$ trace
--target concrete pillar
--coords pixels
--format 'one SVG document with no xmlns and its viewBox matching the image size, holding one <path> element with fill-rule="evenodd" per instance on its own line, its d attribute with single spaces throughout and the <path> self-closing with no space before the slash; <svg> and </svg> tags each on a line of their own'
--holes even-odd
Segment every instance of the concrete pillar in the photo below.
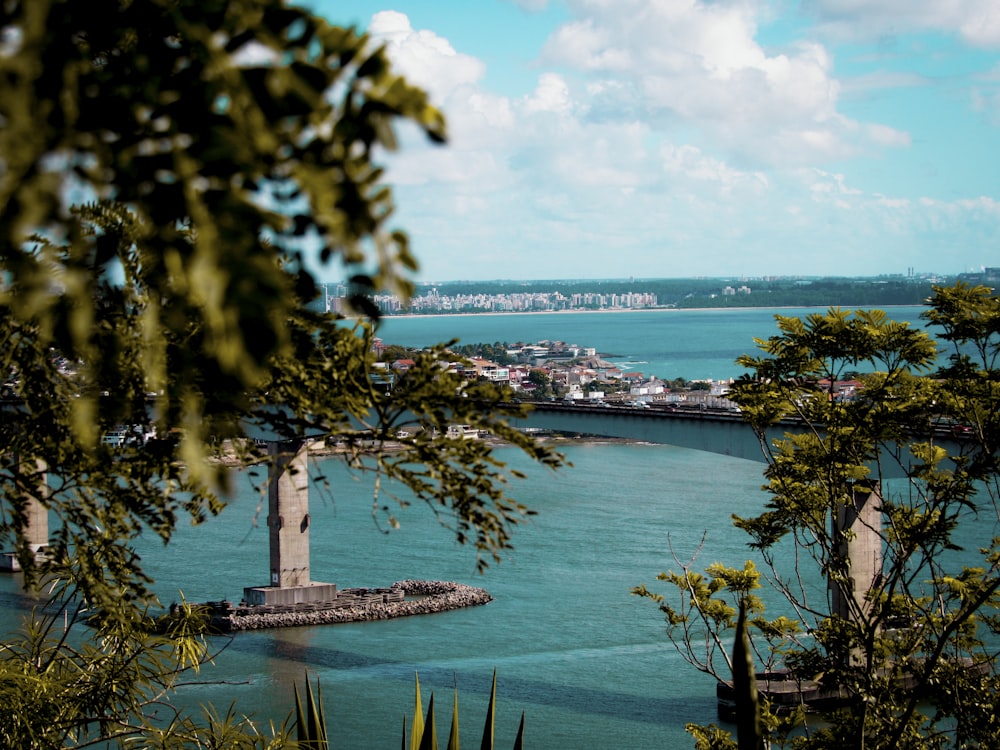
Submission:
<svg viewBox="0 0 1000 750">
<path fill-rule="evenodd" d="M 244 588 L 244 599 L 250 605 L 290 605 L 334 600 L 337 596 L 336 584 L 312 582 L 310 574 L 310 527 L 307 448 L 304 441 L 268 442 L 269 467 L 268 486 L 268 517 L 270 573 L 269 586 Z"/>
<path fill-rule="evenodd" d="M 270 548 L 270 585 L 274 587 L 307 586 L 310 582 L 308 470 L 306 450 L 300 441 L 272 442 L 268 444 L 270 463 L 268 487 L 269 497 L 269 511 L 268 520 Z"/>
<path fill-rule="evenodd" d="M 29 548 L 36 554 L 49 544 L 49 533 L 48 510 L 40 500 L 48 495 L 46 464 L 43 460 L 25 461 L 17 460 L 16 471 L 21 477 L 20 482 L 24 488 L 21 493 L 25 525 L 20 531 Z M 0 570 L 16 571 L 21 569 L 14 552 L 7 552 L 0 556 Z"/>
<path fill-rule="evenodd" d="M 30 548 L 36 553 L 49 544 L 49 532 L 48 509 L 42 503 L 39 498 L 47 497 L 48 493 L 46 466 L 44 460 L 38 459 L 35 462 L 35 474 L 32 479 L 35 489 L 33 493 L 26 493 L 26 502 L 25 513 L 27 520 L 24 534 Z"/>
<path fill-rule="evenodd" d="M 837 507 L 832 520 L 834 539 L 839 541 L 837 554 L 847 565 L 847 578 L 842 581 L 830 581 L 832 614 L 851 621 L 860 622 L 870 614 L 872 606 L 868 599 L 869 593 L 877 586 L 883 572 L 881 497 L 879 488 L 868 485 L 859 485 L 851 491 L 848 501 Z"/>
</svg>

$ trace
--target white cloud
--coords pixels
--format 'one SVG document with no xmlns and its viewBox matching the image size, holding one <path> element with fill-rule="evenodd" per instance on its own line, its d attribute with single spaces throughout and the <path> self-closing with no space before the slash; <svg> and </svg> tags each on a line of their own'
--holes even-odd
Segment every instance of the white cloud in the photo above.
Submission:
<svg viewBox="0 0 1000 750">
<path fill-rule="evenodd" d="M 911 201 L 905 199 L 893 198 L 882 195 L 877 195 L 873 197 L 876 204 L 891 209 L 908 209 L 911 205 Z"/>
<path fill-rule="evenodd" d="M 988 122 L 995 126 L 1000 126 L 1000 64 L 982 78 L 981 82 L 973 87 L 970 95 L 972 111 L 982 114 Z"/>
<path fill-rule="evenodd" d="M 548 5 L 548 0 L 507 0 L 510 2 L 526 11 L 533 12 L 539 12 L 546 9 Z"/>
<path fill-rule="evenodd" d="M 865 127 L 845 117 L 838 109 L 841 86 L 833 74 L 833 61 L 826 47 L 804 39 L 777 51 L 767 51 L 757 41 L 758 10 L 750 3 L 710 3 L 699 0 L 578 0 L 569 4 L 578 18 L 563 26 L 548 39 L 541 56 L 542 63 L 571 69 L 588 79 L 593 100 L 587 110 L 595 116 L 611 118 L 623 110 L 628 118 L 638 112 L 665 127 L 678 121 L 696 129 L 744 164 L 790 166 L 849 156 L 869 147 L 906 144 L 906 137 L 883 126 Z"/>
<path fill-rule="evenodd" d="M 866 95 L 873 92 L 877 93 L 885 90 L 911 88 L 927 86 L 930 81 L 924 76 L 907 71 L 894 71 L 882 69 L 867 73 L 856 75 L 843 82 L 841 89 L 845 94 L 855 94 Z"/>
<path fill-rule="evenodd" d="M 1000 49 L 1000 7 L 994 2 L 975 9 L 960 27 L 961 34 L 971 43 L 978 46 Z"/>
<path fill-rule="evenodd" d="M 394 64 L 412 83 L 427 91 L 435 105 L 442 106 L 454 92 L 462 87 L 476 84 L 484 76 L 485 66 L 481 61 L 471 56 L 458 53 L 447 40 L 431 31 L 413 29 L 406 14 L 395 11 L 385 11 L 374 14 L 367 31 L 377 43 L 384 43 Z"/>
<path fill-rule="evenodd" d="M 515 118 L 510 102 L 507 98 L 476 91 L 470 94 L 467 100 L 468 114 L 481 119 L 488 128 L 509 129 L 515 124 Z"/>
<path fill-rule="evenodd" d="M 424 138 L 402 128 L 403 149 L 388 159 L 391 182 L 401 186 L 451 185 L 451 189 L 466 191 L 477 183 L 507 184 L 504 150 L 505 134 L 514 127 L 515 115 L 508 99 L 485 90 L 479 85 L 485 73 L 485 64 L 476 58 L 457 52 L 448 40 L 428 30 L 415 30 L 405 14 L 393 10 L 374 14 L 367 30 L 376 43 L 385 44 L 387 53 L 395 69 L 409 81 L 427 91 L 433 103 L 445 112 L 447 120 L 448 144 L 446 148 L 428 146 Z M 468 194 L 463 192 L 461 200 L 468 201 Z"/>
<path fill-rule="evenodd" d="M 540 76 L 536 90 L 524 100 L 524 111 L 529 114 L 540 112 L 567 113 L 572 109 L 572 104 L 568 85 L 562 77 L 554 73 L 545 73 Z"/>
<path fill-rule="evenodd" d="M 627 48 L 616 46 L 612 37 L 607 30 L 596 25 L 591 18 L 581 21 L 565 24 L 558 29 L 548 41 L 542 56 L 544 61 L 566 65 L 583 71 L 616 71 L 629 69 L 634 64 Z"/>
<path fill-rule="evenodd" d="M 728 273 L 747 257 L 761 273 L 891 273 L 897 263 L 933 270 L 958 243 L 973 248 L 948 263 L 968 265 L 1000 225 L 994 200 L 919 200 L 919 186 L 908 187 L 905 197 L 865 189 L 853 180 L 849 158 L 912 146 L 910 135 L 898 127 L 847 117 L 842 110 L 843 91 L 829 47 L 804 39 L 773 50 L 757 42 L 759 20 L 749 0 L 567 0 L 575 19 L 553 32 L 537 62 L 537 74 L 521 95 L 503 96 L 486 88 L 486 66 L 432 32 L 413 29 L 403 14 L 381 13 L 373 27 L 400 73 L 430 89 L 448 119 L 449 145 L 441 150 L 415 138 L 388 159 L 388 177 L 398 190 L 399 224 L 410 231 L 429 278 L 544 277 Z M 854 78 L 851 93 L 922 85 L 920 77 L 896 74 Z M 996 116 L 998 103 L 992 79 L 983 75 L 973 96 L 983 114 Z M 917 247 L 933 247 L 920 259 Z"/>
<path fill-rule="evenodd" d="M 984 216 L 990 216 L 996 219 L 1000 219 L 1000 201 L 990 196 L 982 196 L 975 198 L 956 201 L 956 205 L 960 208 L 966 210 L 971 211 Z"/>
<path fill-rule="evenodd" d="M 837 173 L 829 173 L 814 169 L 815 179 L 810 188 L 814 195 L 851 196 L 859 196 L 863 194 L 859 189 L 849 187 L 846 183 L 845 175 Z"/>
<path fill-rule="evenodd" d="M 795 166 L 848 157 L 865 149 L 908 145 L 908 136 L 886 125 L 857 123 L 837 112 L 840 84 L 832 75 L 832 61 L 826 48 L 808 41 L 790 45 L 779 53 L 768 54 L 754 39 L 757 22 L 749 3 L 705 3 L 698 0 L 576 0 L 569 5 L 578 17 L 552 33 L 540 57 L 543 68 L 532 91 L 517 100 L 497 95 L 483 89 L 485 69 L 480 61 L 455 51 L 450 42 L 428 31 L 414 30 L 405 14 L 390 11 L 375 15 L 369 30 L 376 38 L 388 42 L 390 56 L 401 72 L 418 84 L 432 88 L 449 121 L 450 151 L 462 151 L 467 176 L 496 178 L 499 166 L 522 171 L 525 164 L 555 165 L 554 177 L 568 172 L 558 164 L 585 164 L 596 158 L 593 143 L 603 135 L 602 127 L 615 122 L 624 129 L 641 122 L 648 145 L 675 144 L 678 125 L 700 152 L 713 153 L 714 167 L 702 162 L 693 171 L 700 182 L 710 173 L 729 189 L 754 182 L 737 176 L 755 173 L 763 166 Z M 636 171 L 635 183 L 655 182 L 662 162 L 640 160 L 626 167 Z M 437 155 L 443 166 L 424 179 L 454 181 L 461 170 L 446 163 L 451 157 Z M 580 175 L 578 186 L 592 183 L 595 173 L 606 179 L 617 171 L 604 168 Z M 477 158 L 472 151 L 488 150 L 491 160 Z M 545 64 L 561 67 L 566 73 L 547 72 Z M 478 172 L 486 163 L 493 166 L 488 172 Z M 418 180 L 414 169 L 408 180 Z"/>
<path fill-rule="evenodd" d="M 660 156 L 664 171 L 672 179 L 680 179 L 693 181 L 705 184 L 714 183 L 722 194 L 730 194 L 736 189 L 743 189 L 756 194 L 764 192 L 769 184 L 767 176 L 760 172 L 745 172 L 734 169 L 718 159 L 707 156 L 697 147 L 689 145 L 677 146 L 666 144 L 660 149 Z"/>
<path fill-rule="evenodd" d="M 887 126 L 876 124 L 869 124 L 865 127 L 872 142 L 886 146 L 899 147 L 906 147 L 911 145 L 911 139 L 909 134 Z"/>
<path fill-rule="evenodd" d="M 816 17 L 825 33 L 836 38 L 869 39 L 915 31 L 940 31 L 956 34 L 971 45 L 990 48 L 1000 48 L 1000 5 L 994 0 L 807 0 L 803 5 L 804 10 Z"/>
</svg>

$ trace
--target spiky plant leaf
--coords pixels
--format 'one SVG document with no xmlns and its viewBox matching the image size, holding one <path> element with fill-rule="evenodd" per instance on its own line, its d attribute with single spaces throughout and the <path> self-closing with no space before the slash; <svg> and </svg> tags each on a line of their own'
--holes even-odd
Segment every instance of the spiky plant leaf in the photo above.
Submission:
<svg viewBox="0 0 1000 750">
<path fill-rule="evenodd" d="M 447 748 L 447 750 L 460 750 L 459 721 L 459 709 L 457 687 L 457 683 L 454 691 L 453 708 L 453 713 Z"/>
<path fill-rule="evenodd" d="M 481 750 L 493 750 L 494 744 L 495 712 L 496 686 L 496 671 L 494 668 L 491 692 L 481 745 Z"/>
<path fill-rule="evenodd" d="M 293 685 L 295 701 L 296 723 L 296 733 L 297 741 L 301 744 L 306 740 L 305 731 L 306 722 L 305 719 L 305 712 L 303 708 L 302 699 L 299 693 L 297 685 Z"/>
<path fill-rule="evenodd" d="M 525 722 L 525 714 L 523 710 L 518 730 L 516 737 L 514 746 L 514 750 L 523 750 L 523 738 Z"/>
<path fill-rule="evenodd" d="M 424 728 L 422 712 L 422 703 L 418 673 L 415 673 L 415 707 L 410 742 L 410 750 L 419 750 Z"/>
<path fill-rule="evenodd" d="M 434 709 L 434 694 L 432 693 L 430 698 L 425 725 L 420 745 L 420 750 L 438 750 Z"/>
<path fill-rule="evenodd" d="M 293 686 L 296 704 L 296 731 L 299 747 L 303 750 L 328 750 L 328 740 L 325 716 L 318 679 L 315 694 L 307 674 L 305 686 L 305 706 L 296 686 Z"/>
</svg>

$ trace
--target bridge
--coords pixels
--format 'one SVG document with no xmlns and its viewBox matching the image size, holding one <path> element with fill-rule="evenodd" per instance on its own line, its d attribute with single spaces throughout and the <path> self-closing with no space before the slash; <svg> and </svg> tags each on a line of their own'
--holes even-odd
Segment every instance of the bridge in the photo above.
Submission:
<svg viewBox="0 0 1000 750">
<path fill-rule="evenodd" d="M 532 409 L 528 418 L 511 420 L 512 425 L 522 429 L 539 429 L 622 438 L 681 447 L 761 462 L 766 461 L 759 438 L 735 410 L 648 406 L 642 408 L 630 405 L 595 404 L 553 401 L 531 403 Z M 793 431 L 802 427 L 790 421 L 773 430 L 773 437 L 778 438 L 786 431 Z"/>
<path fill-rule="evenodd" d="M 698 450 L 760 462 L 766 462 L 766 454 L 760 440 L 738 411 L 725 409 L 670 407 L 663 406 L 639 408 L 629 405 L 620 405 L 553 402 L 532 402 L 532 412 L 525 418 L 511 421 L 521 429 L 534 429 L 625 438 Z M 904 478 L 912 460 L 904 446 L 886 447 L 880 468 L 883 478 Z M 806 427 L 798 420 L 786 419 L 772 426 L 765 434 L 766 444 L 770 445 L 773 440 L 804 431 Z M 945 427 L 927 436 L 953 453 L 957 452 L 961 439 Z"/>
<path fill-rule="evenodd" d="M 762 462 L 766 460 L 765 447 L 737 410 L 638 407 L 597 404 L 536 402 L 529 416 L 515 422 L 522 429 L 543 429 L 628 438 L 682 447 Z M 845 619 L 853 619 L 870 606 L 867 595 L 879 581 L 883 571 L 881 485 L 871 488 L 859 484 L 849 489 L 846 501 L 833 510 L 830 520 L 834 528 L 846 532 L 835 536 L 842 539 L 840 552 L 850 563 L 850 577 L 842 581 L 828 581 L 832 611 Z M 882 478 L 896 478 L 905 476 L 911 457 L 902 445 L 886 447 L 880 469 Z M 763 437 L 768 445 L 775 439 L 807 429 L 802 422 L 786 420 L 773 426 Z M 950 429 L 944 428 L 929 435 L 936 443 L 945 444 L 953 455 L 960 440 Z M 775 701 L 773 690 L 768 695 Z"/>
<path fill-rule="evenodd" d="M 534 402 L 529 416 L 510 420 L 513 426 L 527 430 L 535 429 L 623 438 L 676 446 L 761 462 L 765 461 L 764 447 L 738 411 L 718 409 L 621 406 L 556 402 Z M 311 577 L 309 543 L 310 515 L 306 440 L 279 440 L 273 435 L 261 435 L 258 439 L 267 444 L 269 456 L 268 526 L 270 553 L 270 579 L 266 585 L 244 587 L 244 599 L 251 605 L 291 605 L 330 601 L 338 596 L 336 585 L 313 581 Z M 28 521 L 23 533 L 33 549 L 41 554 L 48 542 L 47 509 L 33 498 L 28 504 Z M 801 423 L 789 420 L 776 425 L 766 437 L 768 441 L 805 428 Z M 16 570 L 16 560 L 12 554 L 0 555 L 0 569 Z M 895 456 L 881 468 L 896 471 L 901 477 L 903 463 Z M 858 499 L 857 510 L 872 514 L 876 504 Z M 46 467 L 39 465 L 35 469 L 44 486 Z M 954 444 L 955 439 L 946 433 L 936 440 Z M 844 522 L 851 526 L 863 519 L 855 514 Z M 877 519 L 864 519 L 864 525 L 871 530 Z M 37 494 L 44 498 L 46 489 L 40 486 Z"/>
</svg>

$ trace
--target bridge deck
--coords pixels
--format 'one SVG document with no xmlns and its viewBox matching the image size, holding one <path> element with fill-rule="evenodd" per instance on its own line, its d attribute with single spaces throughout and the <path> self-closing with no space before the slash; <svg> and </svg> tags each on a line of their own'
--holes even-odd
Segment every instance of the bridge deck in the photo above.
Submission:
<svg viewBox="0 0 1000 750">
<path fill-rule="evenodd" d="M 766 462 L 764 446 L 739 412 L 709 409 L 671 408 L 621 406 L 551 402 L 532 402 L 532 413 L 527 418 L 511 422 L 516 426 L 632 439 L 693 449 L 760 462 Z M 905 476 L 904 468 L 910 460 L 898 447 L 893 455 L 886 455 L 881 468 L 885 479 Z M 768 442 L 803 429 L 802 423 L 786 419 L 767 433 Z M 935 442 L 952 451 L 957 451 L 958 442 L 953 436 L 943 433 L 932 436 Z"/>
</svg>

